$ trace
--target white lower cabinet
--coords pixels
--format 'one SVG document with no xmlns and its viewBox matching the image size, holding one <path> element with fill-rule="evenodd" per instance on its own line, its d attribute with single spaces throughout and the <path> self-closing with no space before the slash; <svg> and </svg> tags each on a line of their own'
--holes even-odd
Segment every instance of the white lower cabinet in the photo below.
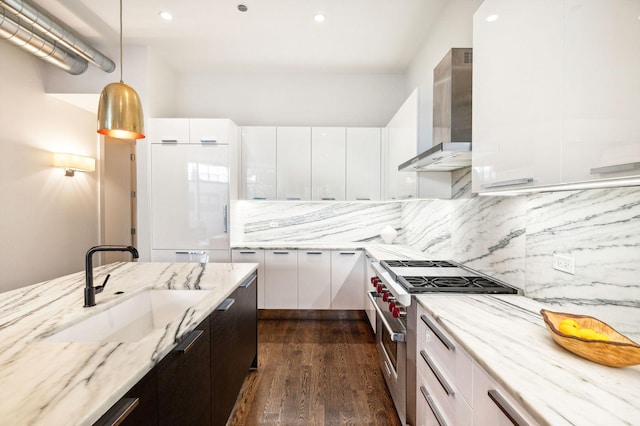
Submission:
<svg viewBox="0 0 640 426">
<path fill-rule="evenodd" d="M 264 250 L 263 299 L 262 309 L 325 309 L 358 310 L 365 309 L 365 276 L 364 256 L 362 250 L 319 250 L 276 249 Z M 260 263 L 258 251 L 233 249 L 233 261 Z"/>
<path fill-rule="evenodd" d="M 298 250 L 298 309 L 331 309 L 331 251 L 307 250 Z"/>
<path fill-rule="evenodd" d="M 258 303 L 258 309 L 264 309 L 264 282 L 263 282 L 265 274 L 265 255 L 264 250 L 258 249 L 232 249 L 232 262 L 237 263 L 258 263 L 258 280 L 257 282 L 258 286 L 257 293 Z"/>
<path fill-rule="evenodd" d="M 369 291 L 373 291 L 371 280 L 372 277 L 376 277 L 377 275 L 372 266 L 372 260 L 365 251 L 365 278 L 364 286 L 365 304 L 365 311 L 369 320 L 371 326 L 374 333 L 376 332 L 376 311 L 375 307 L 369 298 L 366 296 Z"/>
<path fill-rule="evenodd" d="M 418 305 L 417 325 L 416 366 L 416 426 L 472 425 L 481 426 L 526 425 L 533 426 L 538 424 L 461 346 L 456 340 L 452 338 L 422 306 Z"/>
<path fill-rule="evenodd" d="M 364 262 L 364 257 L 362 251 L 357 250 L 347 251 L 335 250 L 331 252 L 331 309 L 359 310 L 364 309 L 365 305 L 364 300 L 364 275 L 365 271 Z"/>
<path fill-rule="evenodd" d="M 297 309 L 298 305 L 298 258 L 296 250 L 265 250 L 264 298 L 264 305 L 265 309 Z"/>
<path fill-rule="evenodd" d="M 503 389 L 501 385 L 478 364 L 474 362 L 473 379 L 473 415 L 474 425 L 519 426 L 523 426 L 527 425 L 531 426 L 538 425 L 536 421 Z"/>
</svg>

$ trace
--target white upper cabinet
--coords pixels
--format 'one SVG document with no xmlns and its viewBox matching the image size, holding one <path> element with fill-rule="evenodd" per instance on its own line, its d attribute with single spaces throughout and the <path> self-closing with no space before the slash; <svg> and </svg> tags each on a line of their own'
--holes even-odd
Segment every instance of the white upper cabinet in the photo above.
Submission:
<svg viewBox="0 0 640 426">
<path fill-rule="evenodd" d="M 346 128 L 346 200 L 350 201 L 357 200 L 366 200 L 379 201 L 381 197 L 381 128 Z"/>
<path fill-rule="evenodd" d="M 386 126 L 387 139 L 386 166 L 386 179 L 387 199 L 402 199 L 415 198 L 417 194 L 417 177 L 416 172 L 398 172 L 398 166 L 417 154 L 419 125 L 418 121 L 419 113 L 419 90 L 416 89 L 405 102 Z"/>
<path fill-rule="evenodd" d="M 640 0 L 534 0 L 514 2 L 507 0 L 485 0 L 474 16 L 473 137 L 473 192 L 515 189 L 640 176 L 640 12 Z"/>
<path fill-rule="evenodd" d="M 640 175 L 640 99 L 640 0 L 564 0 L 563 139 L 563 182 L 570 182 Z"/>
<path fill-rule="evenodd" d="M 343 127 L 315 127 L 311 129 L 311 164 L 312 200 L 332 200 L 345 201 L 346 157 L 346 129 Z"/>
<path fill-rule="evenodd" d="M 277 198 L 280 200 L 311 200 L 311 128 L 307 127 L 277 127 Z"/>
<path fill-rule="evenodd" d="M 149 120 L 148 125 L 149 129 L 148 134 L 146 139 L 151 143 L 189 143 L 189 119 L 177 118 L 161 118 L 159 119 L 153 119 Z"/>
<path fill-rule="evenodd" d="M 189 119 L 190 127 L 190 143 L 206 143 L 229 144 L 232 122 L 228 119 Z"/>
<path fill-rule="evenodd" d="M 241 175 L 243 192 L 242 199 L 258 199 L 275 200 L 277 196 L 276 193 L 276 127 L 243 127 L 241 132 L 242 142 L 242 160 Z"/>
<path fill-rule="evenodd" d="M 509 189 L 558 183 L 561 179 L 562 105 L 562 2 L 555 0 L 515 1 L 509 0 L 486 0 L 474 15 L 473 42 L 473 191 L 480 192 L 487 190 Z"/>
</svg>

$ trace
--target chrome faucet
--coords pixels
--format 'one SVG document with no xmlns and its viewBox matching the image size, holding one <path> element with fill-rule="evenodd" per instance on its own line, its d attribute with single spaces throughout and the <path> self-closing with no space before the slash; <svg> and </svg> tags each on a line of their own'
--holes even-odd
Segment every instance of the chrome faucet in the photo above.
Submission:
<svg viewBox="0 0 640 426">
<path fill-rule="evenodd" d="M 136 248 L 132 246 L 116 245 L 103 245 L 99 246 L 94 246 L 87 251 L 85 261 L 85 270 L 86 280 L 84 294 L 84 307 L 88 307 L 95 306 L 95 295 L 103 291 L 111 274 L 107 275 L 102 285 L 94 287 L 93 284 L 93 265 L 92 258 L 94 253 L 99 252 L 119 251 L 123 252 L 127 251 L 131 253 L 133 259 L 139 258 L 139 254 Z"/>
</svg>

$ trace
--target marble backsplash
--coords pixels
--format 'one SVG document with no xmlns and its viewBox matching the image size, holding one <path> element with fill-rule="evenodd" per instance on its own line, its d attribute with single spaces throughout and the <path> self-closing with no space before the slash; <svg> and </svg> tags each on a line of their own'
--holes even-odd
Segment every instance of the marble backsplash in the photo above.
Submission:
<svg viewBox="0 0 640 426">
<path fill-rule="evenodd" d="M 401 204 L 397 202 L 324 202 L 260 201 L 241 200 L 231 202 L 231 225 L 232 245 L 237 245 L 242 242 L 276 242 L 280 241 L 293 242 L 351 242 L 384 243 L 379 232 L 387 225 L 399 230 L 401 222 Z M 397 239 L 394 243 L 401 243 Z"/>
</svg>

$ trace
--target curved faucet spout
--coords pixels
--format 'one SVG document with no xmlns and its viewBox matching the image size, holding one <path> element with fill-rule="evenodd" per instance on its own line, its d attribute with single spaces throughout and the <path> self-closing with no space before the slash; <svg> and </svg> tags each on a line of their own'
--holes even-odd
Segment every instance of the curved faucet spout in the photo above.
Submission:
<svg viewBox="0 0 640 426">
<path fill-rule="evenodd" d="M 139 259 L 139 254 L 136 248 L 132 246 L 116 245 L 101 245 L 92 247 L 87 251 L 85 259 L 85 274 L 84 307 L 88 307 L 95 306 L 95 295 L 103 291 L 109 277 L 108 274 L 103 285 L 95 287 L 93 285 L 93 254 L 99 252 L 110 252 L 114 251 L 123 252 L 130 252 L 133 259 Z"/>
</svg>

